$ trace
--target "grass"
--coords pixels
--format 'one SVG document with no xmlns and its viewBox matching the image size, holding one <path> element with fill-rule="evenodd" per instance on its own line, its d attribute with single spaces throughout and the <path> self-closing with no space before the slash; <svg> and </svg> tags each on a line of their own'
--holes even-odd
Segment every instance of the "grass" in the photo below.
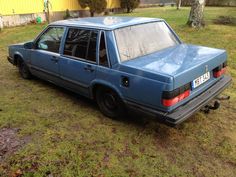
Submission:
<svg viewBox="0 0 236 177">
<path fill-rule="evenodd" d="M 29 40 L 42 30 L 45 25 L 29 25 L 27 26 L 4 29 L 0 34 L 0 127 L 16 128 L 20 129 L 18 136 L 26 142 L 17 152 L 6 157 L 0 165 L 0 176 L 13 176 L 19 170 L 26 176 L 47 176 L 51 174 L 55 176 L 157 176 L 165 177 L 170 176 L 236 176 L 236 86 L 234 82 L 230 88 L 224 92 L 231 96 L 231 100 L 223 103 L 221 108 L 207 115 L 199 112 L 178 127 L 171 128 L 140 116 L 132 117 L 126 117 L 127 121 L 117 121 L 104 117 L 99 111 L 94 102 L 37 79 L 29 81 L 21 79 L 16 68 L 7 62 L 7 45 Z M 129 15 L 136 16 L 157 17 L 164 18 L 174 29 L 184 42 L 219 48 L 223 48 L 227 50 L 229 58 L 228 74 L 235 78 L 236 74 L 236 26 L 213 25 L 212 20 L 222 15 L 236 16 L 236 8 L 218 8 L 208 7 L 205 11 L 207 26 L 203 29 L 191 29 L 185 26 L 190 8 L 184 8 L 177 12 L 174 8 L 157 8 L 139 9 Z"/>
</svg>

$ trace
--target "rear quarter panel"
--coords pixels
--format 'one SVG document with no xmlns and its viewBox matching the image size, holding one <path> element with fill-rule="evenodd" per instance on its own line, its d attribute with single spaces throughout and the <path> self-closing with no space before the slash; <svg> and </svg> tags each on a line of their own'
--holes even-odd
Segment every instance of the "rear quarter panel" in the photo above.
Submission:
<svg viewBox="0 0 236 177">
<path fill-rule="evenodd" d="M 173 90 L 173 79 L 170 77 L 168 78 L 151 73 L 144 72 L 135 68 L 127 67 L 119 63 L 119 56 L 116 45 L 115 37 L 112 31 L 106 31 L 106 37 L 109 59 L 111 64 L 111 68 L 108 68 L 99 66 L 97 69 L 96 80 L 93 81 L 92 85 L 96 83 L 100 83 L 108 86 L 114 89 L 120 96 L 124 100 L 133 102 L 145 106 L 156 109 L 162 110 L 166 110 L 168 108 L 163 107 L 161 103 L 162 91 L 165 90 Z M 122 80 L 123 76 L 129 78 L 129 87 L 124 87 L 122 84 Z"/>
<path fill-rule="evenodd" d="M 163 90 L 167 90 L 173 87 L 173 83 L 169 83 L 161 82 L 157 80 L 150 79 L 146 77 L 143 77 L 141 73 L 140 74 L 140 75 L 122 71 L 118 69 L 111 69 L 103 67 L 98 67 L 97 71 L 96 80 L 94 80 L 93 84 L 98 83 L 109 86 L 110 87 L 114 89 L 120 96 L 123 100 L 128 101 L 139 104 L 140 105 L 159 110 L 167 111 L 167 108 L 163 107 L 161 103 L 162 92 Z M 122 85 L 122 81 L 123 77 L 127 77 L 129 80 L 129 87 L 126 87 Z"/>
</svg>

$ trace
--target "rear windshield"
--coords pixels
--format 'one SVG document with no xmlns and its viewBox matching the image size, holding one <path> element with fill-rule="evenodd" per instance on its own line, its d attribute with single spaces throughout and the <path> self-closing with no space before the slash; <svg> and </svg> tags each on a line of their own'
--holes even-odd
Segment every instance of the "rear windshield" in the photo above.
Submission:
<svg viewBox="0 0 236 177">
<path fill-rule="evenodd" d="M 151 23 L 143 24 L 122 28 L 115 30 L 115 35 L 117 43 L 118 50 L 120 55 L 121 62 L 130 60 L 139 57 L 150 54 L 157 51 L 170 47 L 177 45 L 179 43 L 174 35 L 168 27 L 164 22 L 153 22 Z"/>
</svg>

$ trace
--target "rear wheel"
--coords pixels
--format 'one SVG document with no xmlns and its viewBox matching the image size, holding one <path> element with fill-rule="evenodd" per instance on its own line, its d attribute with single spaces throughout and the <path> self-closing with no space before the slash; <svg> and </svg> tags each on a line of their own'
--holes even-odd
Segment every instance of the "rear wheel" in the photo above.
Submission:
<svg viewBox="0 0 236 177">
<path fill-rule="evenodd" d="M 126 111 L 125 106 L 118 94 L 111 89 L 103 87 L 100 87 L 96 92 L 96 100 L 99 107 L 101 111 L 104 115 L 108 117 L 117 119 L 120 118 L 125 115 Z"/>
<path fill-rule="evenodd" d="M 31 79 L 32 78 L 32 74 L 30 72 L 28 67 L 23 60 L 19 59 L 18 62 L 19 72 L 22 78 L 27 79 Z"/>
</svg>

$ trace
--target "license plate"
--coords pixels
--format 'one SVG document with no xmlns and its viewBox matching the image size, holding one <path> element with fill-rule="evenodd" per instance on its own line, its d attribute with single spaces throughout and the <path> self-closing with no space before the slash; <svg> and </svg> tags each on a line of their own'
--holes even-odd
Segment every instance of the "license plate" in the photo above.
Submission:
<svg viewBox="0 0 236 177">
<path fill-rule="evenodd" d="M 208 72 L 203 75 L 192 81 L 192 88 L 195 88 L 199 86 L 204 83 L 210 79 L 210 72 Z"/>
</svg>

